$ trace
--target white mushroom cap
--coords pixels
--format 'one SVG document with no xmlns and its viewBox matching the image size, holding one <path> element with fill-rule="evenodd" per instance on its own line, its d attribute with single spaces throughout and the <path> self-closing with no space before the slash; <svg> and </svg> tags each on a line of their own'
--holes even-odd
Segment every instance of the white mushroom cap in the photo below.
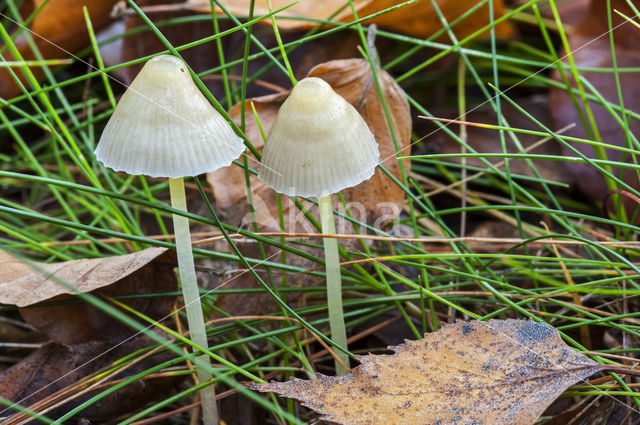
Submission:
<svg viewBox="0 0 640 425">
<path fill-rule="evenodd" d="M 236 135 L 228 123 L 212 106 L 194 83 L 184 63 L 174 56 L 162 55 L 153 58 L 147 62 L 120 100 L 115 111 L 105 127 L 95 152 L 96 157 L 107 167 L 132 174 L 143 174 L 155 177 L 170 177 L 174 178 L 198 175 L 228 165 L 241 154 L 244 148 L 241 138 Z"/>
<path fill-rule="evenodd" d="M 358 184 L 372 176 L 379 161 L 379 152 L 377 142 L 364 120 L 355 108 L 335 92 L 328 83 L 321 79 L 309 76 L 297 83 L 289 96 L 280 109 L 265 143 L 258 175 L 266 184 L 278 192 L 293 196 L 324 196 Z"/>
</svg>

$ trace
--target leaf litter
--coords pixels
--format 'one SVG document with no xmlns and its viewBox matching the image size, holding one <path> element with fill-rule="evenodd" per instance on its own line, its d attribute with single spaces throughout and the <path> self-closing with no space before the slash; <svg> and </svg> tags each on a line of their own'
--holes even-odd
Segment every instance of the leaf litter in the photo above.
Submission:
<svg viewBox="0 0 640 425">
<path fill-rule="evenodd" d="M 403 424 L 447 424 L 524 425 L 533 424 L 546 408 L 569 386 L 605 369 L 602 365 L 571 349 L 562 340 L 558 331 L 544 324 L 532 320 L 500 320 L 461 322 L 443 327 L 437 332 L 428 334 L 422 339 L 389 348 L 395 352 L 390 355 L 369 355 L 356 357 L 361 363 L 350 375 L 333 377 L 321 375 L 315 380 L 293 379 L 287 382 L 273 382 L 266 384 L 252 384 L 250 388 L 264 392 L 275 392 L 282 396 L 298 400 L 324 416 L 320 419 L 344 425 Z"/>
<path fill-rule="evenodd" d="M 25 262 L 0 249 L 0 303 L 17 305 L 24 320 L 35 328 L 47 334 L 53 341 L 44 345 L 19 362 L 0 373 L 0 397 L 31 406 L 38 410 L 59 404 L 63 405 L 48 414 L 57 418 L 95 393 L 76 398 L 69 395 L 84 389 L 87 385 L 73 386 L 90 375 L 114 364 L 118 360 L 134 351 L 149 347 L 153 342 L 143 335 L 134 336 L 135 331 L 88 303 L 78 301 L 76 293 L 90 293 L 97 296 L 137 295 L 123 301 L 136 310 L 158 320 L 167 316 L 175 302 L 175 296 L 148 297 L 154 293 L 177 291 L 178 285 L 177 278 L 173 270 L 176 264 L 173 251 L 162 248 L 149 248 L 132 254 L 101 258 L 76 260 L 49 264 Z M 142 379 L 121 389 L 83 411 L 83 419 L 106 420 L 131 411 L 155 398 L 165 396 L 177 385 L 184 380 L 184 376 L 162 376 L 152 379 L 152 387 Z M 144 359 L 117 376 L 120 380 L 134 375 L 170 358 L 168 353 Z M 2 423 L 19 423 L 22 414 L 18 414 Z M 0 416 L 16 413 L 6 409 Z"/>
<path fill-rule="evenodd" d="M 141 251 L 125 255 L 91 259 L 84 259 L 48 264 L 23 262 L 4 251 L 0 251 L 0 263 L 4 265 L 0 270 L 0 303 L 18 306 L 23 317 L 29 324 L 57 341 L 72 344 L 97 340 L 117 342 L 132 335 L 133 331 L 89 303 L 79 303 L 75 294 L 79 292 L 105 296 L 134 295 L 139 296 L 124 301 L 133 308 L 155 319 L 163 318 L 169 313 L 175 302 L 175 296 L 150 297 L 145 295 L 175 291 L 178 287 L 177 278 L 173 270 L 176 264 L 173 251 L 169 251 L 165 248 L 149 248 Z"/>
<path fill-rule="evenodd" d="M 408 384 L 413 382 L 417 385 L 424 381 L 430 386 L 425 392 L 423 389 L 423 393 L 434 392 L 445 392 L 453 397 L 454 395 L 458 398 L 467 398 L 468 394 L 475 395 L 478 393 L 483 393 L 491 392 L 490 388 L 494 388 L 497 386 L 510 388 L 525 384 L 519 382 L 519 381 L 526 380 L 534 381 L 537 379 L 539 383 L 546 383 L 545 379 L 556 379 L 563 382 L 568 382 L 571 378 L 568 376 L 560 376 L 564 374 L 565 370 L 557 370 L 550 368 L 546 368 L 547 363 L 552 363 L 557 366 L 552 360 L 555 359 L 559 359 L 566 363 L 567 359 L 555 354 L 553 359 L 538 362 L 538 357 L 542 356 L 542 353 L 536 352 L 527 354 L 522 352 L 519 354 L 522 358 L 518 360 L 521 361 L 520 366 L 523 370 L 513 369 L 509 369 L 505 367 L 501 369 L 498 365 L 488 362 L 480 366 L 476 361 L 475 354 L 466 349 L 465 344 L 479 344 L 478 339 L 468 341 L 463 338 L 469 335 L 473 335 L 477 336 L 481 334 L 480 330 L 476 324 L 471 329 L 467 328 L 466 332 L 463 324 L 461 328 L 457 328 L 461 334 L 462 342 L 462 347 L 457 352 L 453 353 L 453 347 L 457 348 L 454 343 L 449 343 L 448 347 L 451 352 L 445 357 L 438 357 L 434 355 L 424 355 L 421 351 L 422 348 L 426 349 L 429 343 L 425 343 L 424 346 L 420 345 L 420 341 L 408 342 L 400 346 L 395 348 L 397 352 L 392 356 L 369 356 L 361 357 L 363 364 L 360 368 L 355 369 L 354 374 L 349 382 L 352 384 L 362 383 L 362 389 L 372 388 L 379 391 L 376 395 L 377 398 L 389 398 L 397 395 L 405 397 L 405 402 L 397 408 L 397 412 L 406 413 L 405 410 L 409 410 L 415 406 L 411 405 L 405 406 L 407 401 L 411 403 L 412 401 L 409 390 L 416 390 Z M 381 385 L 382 379 L 379 379 L 378 375 L 366 375 L 364 374 L 370 372 L 369 368 L 377 371 L 376 367 L 379 367 L 382 371 L 382 366 L 386 366 L 385 372 L 389 372 L 389 368 L 393 372 L 398 372 L 391 366 L 384 362 L 385 358 L 396 356 L 396 358 L 404 358 L 401 356 L 406 355 L 411 361 L 411 356 L 408 355 L 415 353 L 423 355 L 426 360 L 424 361 L 425 365 L 420 364 L 416 365 L 409 364 L 407 367 L 412 366 L 417 372 L 421 372 L 425 370 L 430 370 L 427 366 L 434 363 L 438 364 L 438 360 L 449 367 L 448 371 L 455 375 L 456 373 L 461 376 L 453 376 L 453 378 L 458 378 L 458 380 L 452 379 L 451 382 L 447 381 L 436 381 L 435 378 L 430 380 L 426 379 L 416 383 L 413 374 L 407 372 L 405 367 L 401 367 L 397 370 L 404 372 L 404 374 L 400 373 L 398 379 L 404 379 L 409 382 L 404 382 L 405 387 L 399 386 L 400 390 L 404 388 L 407 392 L 394 394 L 393 390 L 388 390 Z M 569 358 L 572 362 L 574 360 L 573 356 L 579 356 L 578 358 L 579 362 L 569 365 L 572 368 L 577 368 L 577 371 L 581 373 L 580 376 L 584 375 L 587 376 L 587 372 L 591 367 L 596 372 L 604 369 L 598 369 L 598 367 L 602 368 L 602 366 L 595 363 L 590 365 L 587 361 L 580 363 L 587 358 L 583 358 L 571 350 L 565 345 L 562 342 L 556 332 L 549 329 L 545 330 L 538 327 L 544 325 L 531 324 L 532 328 L 524 334 L 540 334 L 536 337 L 528 338 L 532 341 L 539 340 L 547 343 L 554 342 L 551 345 L 555 347 L 555 342 L 570 354 Z M 465 413 L 464 409 L 469 409 L 468 404 L 462 403 L 466 400 L 456 400 L 456 403 L 461 403 L 460 408 L 457 404 L 449 405 L 447 401 L 444 405 L 443 411 L 448 410 L 446 409 L 452 410 L 455 408 L 460 409 L 460 412 L 445 412 L 451 415 L 446 418 L 450 418 L 449 422 L 464 423 L 524 423 L 526 422 L 504 422 L 489 420 L 474 422 L 473 418 L 469 418 L 469 416 L 464 414 Z M 70 356 L 68 356 L 61 354 L 45 361 L 41 360 L 35 360 L 33 364 L 37 366 L 44 362 L 48 364 L 56 364 L 60 361 Z M 398 414 L 390 419 L 377 419 L 370 423 L 398 423 Z M 256 106 L 260 115 L 262 116 L 261 107 L 264 106 L 264 110 L 271 110 L 272 105 L 268 102 L 259 105 L 256 98 Z M 446 16 L 447 14 L 445 4 L 448 3 L 451 5 L 456 3 L 460 4 L 464 4 L 468 2 L 454 2 L 445 0 L 443 1 L 438 1 Z M 488 373 L 494 381 L 493 384 L 491 381 L 487 382 L 481 379 L 482 376 L 478 373 L 478 367 L 487 375 Z M 601 56 L 606 59 L 608 54 L 610 60 L 610 52 L 601 53 L 594 50 L 593 52 L 588 52 L 591 57 Z M 327 385 L 333 385 L 338 381 L 336 378 L 322 377 L 318 380 L 320 382 L 324 380 L 328 381 Z M 476 387 L 465 388 L 456 392 L 455 390 L 467 382 L 476 383 Z M 315 2 L 307 1 L 300 4 L 312 5 L 314 4 L 318 5 L 323 4 L 328 8 L 331 2 Z M 504 400 L 508 400 L 502 394 L 499 399 L 495 401 L 495 404 L 505 404 Z M 240 182 L 238 187 L 244 191 L 244 172 L 241 176 Z M 278 23 L 281 27 L 288 22 L 295 22 L 290 20 L 280 19 L 279 18 Z M 551 353 L 559 354 L 557 347 L 549 350 L 549 353 L 544 352 L 545 357 L 546 356 Z M 535 393 L 538 392 L 539 388 L 530 389 L 529 395 L 534 395 L 540 397 L 542 397 Z M 490 351 L 493 349 L 494 357 L 498 357 L 494 348 L 497 346 L 501 346 L 499 342 L 496 342 L 494 346 L 491 347 Z M 448 345 L 441 341 L 438 345 L 432 339 L 430 347 L 443 345 Z M 538 379 L 534 373 L 530 374 L 524 374 L 523 372 L 534 372 L 534 369 L 538 370 L 540 376 Z M 59 319 L 64 318 L 64 312 L 52 314 Z M 502 2 L 495 2 L 494 6 L 500 11 L 502 7 Z M 470 31 L 478 29 L 470 25 L 464 25 L 465 29 Z M 367 1 L 356 1 L 357 6 L 365 3 L 372 4 L 375 2 Z M 312 384 L 301 384 L 314 381 L 291 381 L 300 383 L 296 384 L 300 386 Z M 13 378 L 8 378 L 4 379 L 0 378 L 0 382 L 13 382 Z M 269 200 L 269 203 L 265 203 L 264 208 L 275 205 L 275 203 Z M 372 417 L 371 412 L 363 408 L 362 410 L 366 413 L 367 417 Z M 364 9 L 358 9 L 358 12 L 361 16 L 367 13 Z M 620 53 L 626 46 L 620 44 L 617 48 Z M 451 332 L 450 328 L 454 328 L 459 325 L 452 325 L 444 328 L 446 331 L 448 328 L 450 333 Z M 379 5 L 390 3 L 391 2 L 376 2 L 376 7 L 380 7 Z M 425 418 L 421 418 L 413 422 L 405 422 L 408 423 L 420 423 Z M 492 368 L 494 366 L 497 371 L 502 370 L 502 376 L 497 372 L 495 372 L 496 377 Z M 55 1 L 52 0 L 49 4 L 59 4 L 62 2 L 57 0 Z M 463 356 L 465 352 L 471 357 L 470 359 Z M 332 414 L 332 412 L 324 413 L 320 410 L 317 410 L 326 415 Z M 395 28 L 396 31 L 403 31 L 403 28 Z M 630 48 L 623 53 L 632 53 Z M 545 403 L 551 396 L 542 399 Z M 457 33 L 457 27 L 453 29 L 459 37 L 461 35 Z M 450 367 L 451 364 L 456 365 L 455 370 Z M 408 8 L 404 8 L 399 11 L 412 10 Z M 507 371 L 511 371 L 511 375 L 505 375 Z M 457 416 L 450 416 L 455 413 L 461 413 Z M 45 17 L 54 15 L 40 14 Z M 623 3 L 614 0 L 614 4 Z M 400 19 L 393 19 L 399 22 L 404 22 Z M 583 363 L 583 369 L 577 367 Z M 364 397 L 366 396 L 363 392 L 359 397 Z M 442 419 L 443 423 L 448 423 L 446 419 Z M 531 388 L 534 387 L 533 383 L 529 382 Z M 384 122 L 383 120 L 378 120 L 378 124 Z M 565 116 L 562 114 L 554 114 L 557 116 Z M 518 391 L 517 394 L 524 393 L 524 391 Z M 245 216 L 246 211 L 239 216 Z M 267 223 L 258 221 L 261 225 Z M 30 308 L 31 312 L 36 310 L 34 308 Z M 522 404 L 522 401 L 519 401 L 515 404 Z M 58 295 L 58 297 L 67 296 L 69 295 Z M 620 43 L 616 37 L 616 44 Z M 632 100 L 626 104 L 633 104 Z M 490 324 L 498 321 L 486 322 Z M 506 360 L 513 360 L 510 356 Z M 352 388 L 348 389 L 356 394 Z M 24 374 L 23 377 L 29 376 L 28 374 Z M 112 404 L 118 405 L 120 403 L 117 402 Z M 305 400 L 301 397 L 295 397 L 303 400 Z M 420 3 L 426 4 L 429 2 L 421 2 Z M 504 360 L 498 360 L 497 362 L 499 363 Z M 249 122 L 254 118 L 251 116 Z M 451 21 L 448 15 L 447 20 Z M 573 369 L 566 369 L 566 370 L 573 371 Z M 383 23 L 379 23 L 386 28 Z M 620 74 L 624 78 L 625 74 Z M 625 93 L 625 101 L 626 99 L 627 93 Z M 0 269 L 0 273 L 2 273 L 3 269 Z M 399 366 L 404 366 L 401 362 Z M 486 366 L 486 370 L 481 369 Z M 483 406 L 480 402 L 478 406 Z M 97 26 L 96 21 L 93 25 Z M 45 380 L 49 379 L 46 375 Z M 139 54 L 135 57 L 138 57 L 142 54 Z M 535 418 L 531 421 L 526 423 L 531 423 Z M 352 422 L 343 422 L 347 424 Z M 584 180 L 585 181 L 590 181 L 590 179 Z M 357 381 L 356 382 L 356 378 L 361 380 Z M 268 384 L 271 385 L 279 385 L 277 384 Z M 277 4 L 275 0 L 273 4 Z M 74 1 L 68 3 L 76 3 Z M 242 2 L 234 2 L 238 4 Z M 516 321 L 508 321 L 512 323 Z M 538 332 L 534 330 L 538 328 Z M 368 381 L 364 379 L 368 377 Z M 312 399 L 309 403 L 313 403 Z M 541 410 L 546 406 L 542 406 Z M 407 26 L 405 21 L 404 26 Z M 244 192 L 241 193 L 244 197 Z M 553 374 L 553 377 L 548 376 Z M 257 4 L 262 3 L 258 1 Z M 597 3 L 595 0 L 593 4 Z M 409 130 L 411 126 L 409 123 Z M 398 1 L 393 4 L 399 3 Z M 59 9 L 62 11 L 65 9 Z M 390 15 L 391 18 L 394 15 Z M 614 20 L 616 18 L 614 14 Z M 440 27 L 438 24 L 438 30 Z M 626 87 L 629 84 L 625 84 Z M 401 204 L 404 201 L 400 201 Z M 506 383 L 502 383 L 503 380 Z M 505 408 L 510 406 L 504 406 Z M 438 423 L 437 421 L 432 423 Z M 262 189 L 267 190 L 267 188 Z M 45 315 L 44 313 L 40 315 Z"/>
<path fill-rule="evenodd" d="M 19 362 L 0 373 L 0 397 L 20 404 L 33 410 L 41 412 L 45 409 L 54 409 L 45 414 L 50 418 L 60 417 L 95 394 L 118 381 L 140 373 L 172 357 L 169 353 L 162 353 L 147 357 L 113 373 L 100 385 L 95 385 L 94 390 L 79 394 L 97 381 L 91 379 L 93 374 L 112 368 L 124 357 L 138 350 L 142 350 L 152 345 L 152 341 L 142 335 L 114 346 L 113 343 L 98 341 L 68 345 L 55 342 L 49 342 Z M 167 374 L 157 374 L 136 381 L 106 396 L 101 401 L 90 406 L 82 411 L 81 417 L 86 420 L 105 422 L 111 419 L 131 412 L 159 397 L 166 397 L 185 379 L 185 375 Z M 30 419 L 27 415 L 0 406 L 0 422 L 5 425 L 24 423 Z"/>
<path fill-rule="evenodd" d="M 442 25 L 432 4 L 428 1 L 418 1 L 366 21 L 366 24 L 376 23 L 386 29 L 418 37 L 428 37 L 441 29 Z M 350 7 L 345 7 L 345 0 L 334 0 L 312 1 L 300 1 L 277 15 L 289 18 L 277 20 L 278 26 L 284 29 L 309 29 L 318 25 L 317 20 L 329 20 L 335 22 L 353 22 L 353 13 Z M 485 26 L 489 21 L 489 6 L 484 5 L 473 12 L 457 26 L 452 27 L 459 39 L 469 35 Z M 254 16 L 269 14 L 269 3 L 265 0 L 230 0 L 224 2 L 225 8 L 231 13 L 242 16 L 247 15 L 250 9 L 250 4 L 254 3 Z M 364 17 L 404 3 L 400 0 L 354 0 L 353 5 L 359 17 Z M 455 0 L 438 0 L 438 5 L 448 22 L 454 21 L 474 6 L 475 2 Z M 494 26 L 497 37 L 509 37 L 515 32 L 510 22 L 502 22 Z M 211 3 L 201 0 L 187 0 L 187 4 L 196 10 L 208 13 L 211 11 Z M 504 15 L 505 9 L 503 1 L 494 0 L 494 13 L 498 16 Z M 290 0 L 271 0 L 271 10 L 291 5 Z M 216 13 L 224 13 L 221 9 L 216 8 Z"/>
</svg>

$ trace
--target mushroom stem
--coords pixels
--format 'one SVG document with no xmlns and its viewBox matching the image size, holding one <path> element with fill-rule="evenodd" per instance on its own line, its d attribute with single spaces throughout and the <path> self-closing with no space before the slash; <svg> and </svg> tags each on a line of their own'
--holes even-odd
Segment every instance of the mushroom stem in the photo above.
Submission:
<svg viewBox="0 0 640 425">
<path fill-rule="evenodd" d="M 338 345 L 346 349 L 347 347 L 347 342 L 343 311 L 340 266 L 338 251 L 337 239 L 333 238 L 324 238 L 323 241 L 325 252 L 325 264 L 327 288 L 328 309 L 331 335 L 332 340 Z M 321 226 L 323 234 L 335 234 L 335 224 L 333 216 L 333 211 L 331 195 L 318 197 L 318 202 L 320 213 Z M 344 352 L 337 350 L 336 354 L 341 361 L 349 368 L 349 356 Z M 336 374 L 341 375 L 347 374 L 349 370 L 344 368 L 336 359 L 335 365 L 336 367 Z"/>
<path fill-rule="evenodd" d="M 200 296 L 197 284 L 188 219 L 182 216 L 173 215 L 174 230 L 178 264 L 181 283 L 188 324 L 192 342 L 203 348 L 208 349 L 208 345 L 203 312 L 200 301 Z M 205 425 L 219 425 L 214 386 L 211 385 L 199 391 L 203 415 L 203 421 Z M 187 212 L 186 199 L 183 178 L 169 178 L 171 205 L 175 209 Z M 204 383 L 212 378 L 211 372 L 196 366 L 198 381 Z M 197 358 L 210 366 L 210 357 L 205 354 Z"/>
</svg>

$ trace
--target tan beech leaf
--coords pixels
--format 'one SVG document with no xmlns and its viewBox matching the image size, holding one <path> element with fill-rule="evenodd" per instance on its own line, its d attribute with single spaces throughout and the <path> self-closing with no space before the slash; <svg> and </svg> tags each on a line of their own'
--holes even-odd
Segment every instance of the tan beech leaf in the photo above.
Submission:
<svg viewBox="0 0 640 425">
<path fill-rule="evenodd" d="M 23 307 L 47 300 L 61 294 L 73 294 L 77 292 L 89 292 L 115 283 L 130 275 L 169 251 L 165 248 L 158 248 L 154 247 L 130 254 L 118 256 L 92 259 L 83 259 L 49 264 L 39 263 L 33 266 L 23 262 L 4 251 L 0 251 L 0 261 L 4 264 L 0 273 L 0 303 L 7 304 L 12 304 Z M 71 284 L 76 289 L 67 288 L 59 284 L 56 279 Z"/>
<path fill-rule="evenodd" d="M 391 424 L 405 425 L 448 424 L 532 425 L 543 411 L 569 386 L 601 370 L 605 367 L 572 350 L 562 340 L 558 332 L 545 324 L 523 320 L 491 320 L 487 322 L 473 321 L 444 326 L 440 331 L 426 335 L 423 339 L 391 347 L 396 353 L 391 355 L 370 355 L 358 357 L 362 364 L 354 369 L 351 375 L 332 377 L 322 376 L 313 380 L 293 379 L 287 382 L 272 382 L 268 384 L 253 384 L 250 388 L 265 392 L 270 391 L 297 400 L 323 415 L 323 420 L 346 425 Z"/>
<path fill-rule="evenodd" d="M 95 340 L 116 341 L 131 335 L 133 331 L 90 304 L 74 300 L 76 292 L 110 296 L 127 295 L 137 295 L 177 291 L 177 278 L 173 270 L 176 264 L 173 252 L 163 248 L 154 247 L 130 254 L 104 258 L 76 260 L 50 264 L 22 262 L 4 251 L 0 251 L 0 304 L 12 304 L 20 307 L 23 318 L 34 327 L 48 334 L 52 339 L 69 344 L 73 344 Z M 163 318 L 173 306 L 176 297 L 139 297 L 123 300 L 129 305 L 155 319 Z M 36 305 L 46 301 L 48 305 Z"/>
<path fill-rule="evenodd" d="M 366 21 L 366 24 L 375 23 L 387 29 L 418 37 L 427 37 L 442 29 L 442 24 L 430 1 L 419 1 Z M 291 19 L 277 19 L 278 26 L 284 29 L 308 29 L 316 25 L 312 20 L 316 19 L 349 22 L 353 20 L 353 14 L 346 0 L 303 0 L 277 14 Z M 486 5 L 475 11 L 452 29 L 460 39 L 489 24 L 489 9 Z M 438 4 L 447 21 L 451 22 L 476 5 L 477 1 L 465 0 L 438 0 Z M 354 0 L 354 5 L 359 17 L 364 17 L 403 3 L 403 0 Z M 228 11 L 237 15 L 248 15 L 251 0 L 227 0 L 223 4 Z M 507 37 L 514 34 L 512 26 L 506 21 L 495 26 L 496 36 Z M 269 13 L 268 0 L 254 0 L 254 17 Z M 195 10 L 210 12 L 210 3 L 202 0 L 187 0 L 187 4 Z M 496 18 L 504 14 L 504 6 L 502 1 L 494 0 L 494 9 Z M 272 10 L 292 4 L 290 0 L 271 0 Z M 220 9 L 216 9 L 217 13 L 225 13 Z M 332 16 L 341 9 L 335 17 Z M 303 18 L 298 20 L 290 18 Z"/>
</svg>

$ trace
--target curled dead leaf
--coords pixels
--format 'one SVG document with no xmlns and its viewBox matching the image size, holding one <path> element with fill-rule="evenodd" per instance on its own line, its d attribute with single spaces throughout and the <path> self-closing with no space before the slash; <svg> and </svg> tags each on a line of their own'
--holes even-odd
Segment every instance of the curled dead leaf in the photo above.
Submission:
<svg viewBox="0 0 640 425">
<path fill-rule="evenodd" d="M 272 382 L 268 384 L 252 384 L 250 388 L 264 392 L 275 392 L 283 396 L 296 399 L 323 415 L 322 419 L 344 425 L 400 424 L 405 425 L 464 423 L 468 424 L 521 425 L 532 425 L 543 411 L 569 386 L 605 368 L 604 366 L 570 349 L 562 340 L 558 332 L 544 323 L 522 320 L 491 320 L 487 322 L 473 321 L 448 325 L 418 341 L 408 341 L 402 345 L 390 348 L 396 353 L 389 355 L 370 355 L 358 357 L 362 364 L 353 370 L 351 375 L 334 377 L 322 376 L 313 380 L 293 379 L 287 382 Z"/>
<path fill-rule="evenodd" d="M 142 251 L 120 256 L 78 260 L 49 264 L 37 264 L 24 262 L 0 250 L 0 261 L 3 265 L 0 271 L 0 303 L 19 306 L 24 319 L 34 327 L 49 335 L 52 339 L 71 344 L 96 340 L 118 342 L 132 334 L 130 329 L 88 303 L 79 302 L 74 294 L 78 292 L 105 296 L 140 295 L 124 301 L 133 308 L 159 320 L 169 313 L 175 301 L 175 296 L 145 297 L 141 295 L 177 291 L 178 286 L 176 274 L 172 270 L 175 266 L 174 253 L 164 248 L 149 248 Z M 47 302 L 45 306 L 37 304 Z"/>
</svg>

